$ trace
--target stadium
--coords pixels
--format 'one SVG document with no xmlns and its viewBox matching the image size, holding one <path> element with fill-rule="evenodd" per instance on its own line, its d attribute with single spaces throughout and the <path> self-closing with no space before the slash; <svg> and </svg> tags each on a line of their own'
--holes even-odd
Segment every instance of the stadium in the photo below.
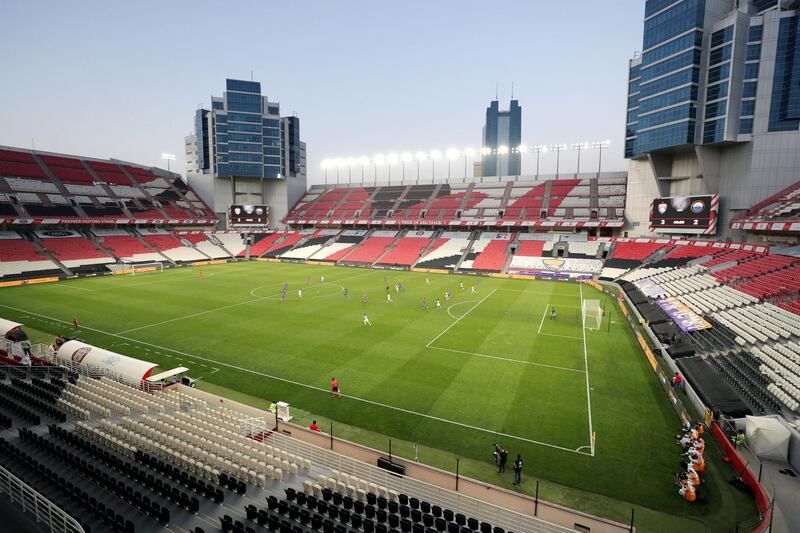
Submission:
<svg viewBox="0 0 800 533">
<path fill-rule="evenodd" d="M 431 533 L 800 531 L 800 160 L 794 53 L 800 6 L 791 1 L 646 0 L 642 51 L 627 63 L 625 137 L 591 143 L 543 145 L 524 142 L 518 99 L 502 111 L 497 97 L 486 107 L 480 147 L 426 151 L 391 150 L 375 156 L 316 156 L 296 113 L 287 116 L 256 80 L 227 78 L 222 93 L 196 108 L 185 146 L 185 172 L 146 162 L 13 145 L 0 145 L 0 505 L 8 532 L 125 532 Z M 626 168 L 604 169 L 603 151 L 616 144 L 623 147 Z M 578 153 L 574 171 L 561 162 L 562 151 Z M 555 158 L 555 172 L 540 172 L 541 158 Z"/>
</svg>

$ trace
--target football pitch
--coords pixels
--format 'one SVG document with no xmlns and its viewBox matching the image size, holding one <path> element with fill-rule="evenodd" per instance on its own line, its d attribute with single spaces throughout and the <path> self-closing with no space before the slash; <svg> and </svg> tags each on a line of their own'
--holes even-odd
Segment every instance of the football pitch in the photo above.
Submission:
<svg viewBox="0 0 800 533">
<path fill-rule="evenodd" d="M 164 369 L 186 365 L 194 378 L 264 399 L 285 401 L 317 416 L 484 462 L 488 473 L 493 470 L 492 443 L 497 441 L 509 450 L 509 465 L 518 452 L 525 460 L 525 474 L 660 510 L 686 512 L 672 482 L 680 457 L 673 438 L 680 424 L 614 300 L 584 284 L 263 262 L 241 262 L 121 276 L 109 276 L 0 289 L 0 315 L 49 334 L 70 333 L 72 318 L 80 320 L 79 339 L 158 364 Z M 582 299 L 599 299 L 606 310 L 599 331 L 582 327 Z M 332 377 L 339 379 L 344 399 L 331 399 L 328 386 Z M 288 284 L 285 302 L 280 300 L 283 284 Z M 384 276 L 393 301 L 387 302 Z M 452 290 L 452 299 L 445 301 L 445 290 Z M 364 325 L 365 312 L 372 325 Z"/>
</svg>

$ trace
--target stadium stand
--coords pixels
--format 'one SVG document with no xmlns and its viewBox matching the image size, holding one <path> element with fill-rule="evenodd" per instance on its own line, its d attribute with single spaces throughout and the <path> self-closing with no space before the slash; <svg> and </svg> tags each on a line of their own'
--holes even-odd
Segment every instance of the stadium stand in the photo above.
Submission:
<svg viewBox="0 0 800 533">
<path fill-rule="evenodd" d="M 626 179 L 622 177 L 603 177 L 598 179 L 500 182 L 494 183 L 436 184 L 399 186 L 357 187 L 313 185 L 299 203 L 284 219 L 287 224 L 300 225 L 322 223 L 341 224 L 356 221 L 360 224 L 376 226 L 388 223 L 405 225 L 420 224 L 432 226 L 520 226 L 531 222 L 536 226 L 555 226 L 567 221 L 575 222 L 575 227 L 583 227 L 588 221 L 599 227 L 621 227 L 624 210 Z"/>
<path fill-rule="evenodd" d="M 371 264 L 378 260 L 388 248 L 395 240 L 397 232 L 378 232 L 374 233 L 362 241 L 339 259 L 339 264 Z"/>
<path fill-rule="evenodd" d="M 323 248 L 338 234 L 337 230 L 331 231 L 321 230 L 307 236 L 309 237 L 296 246 L 290 250 L 282 254 L 280 258 L 295 259 L 307 259 L 312 256 Z"/>
<path fill-rule="evenodd" d="M 498 272 L 502 270 L 505 265 L 508 258 L 509 246 L 515 236 L 511 234 L 502 235 L 482 233 L 478 239 L 474 241 L 472 247 L 465 257 L 460 268 L 478 271 L 493 272 Z"/>
<path fill-rule="evenodd" d="M 756 230 L 760 232 L 775 232 L 798 231 L 793 225 L 800 220 L 800 180 L 786 188 L 760 202 L 757 203 L 748 210 L 734 217 L 730 223 L 730 228 L 738 230 Z"/>
<path fill-rule="evenodd" d="M 189 188 L 178 175 L 135 165 L 74 156 L 47 154 L 25 150 L 0 148 L 0 176 L 8 189 L 0 200 L 13 204 L 12 196 L 19 208 L 10 210 L 7 205 L 0 214 L 12 218 L 34 218 L 34 223 L 39 223 L 45 218 L 69 219 L 71 223 L 86 223 L 159 220 L 183 224 L 214 224 L 217 216 Z"/>
<path fill-rule="evenodd" d="M 423 251 L 432 241 L 433 232 L 429 231 L 420 231 L 416 232 L 410 232 L 398 240 L 394 246 L 377 262 L 381 265 L 404 266 L 411 266 L 420 256 Z"/>
<path fill-rule="evenodd" d="M 364 238 L 366 231 L 360 230 L 346 230 L 340 234 L 336 241 L 321 249 L 316 253 L 312 255 L 309 259 L 318 261 L 335 262 L 347 255 L 352 248 L 360 243 Z"/>
<path fill-rule="evenodd" d="M 423 268 L 454 269 L 461 259 L 470 243 L 470 234 L 463 232 L 445 232 L 436 240 L 416 263 L 415 266 L 419 268 Z"/>
</svg>

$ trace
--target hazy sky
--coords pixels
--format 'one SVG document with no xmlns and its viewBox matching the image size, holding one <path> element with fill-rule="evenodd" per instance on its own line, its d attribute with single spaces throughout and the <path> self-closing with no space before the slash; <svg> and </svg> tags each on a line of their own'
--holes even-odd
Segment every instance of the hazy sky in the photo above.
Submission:
<svg viewBox="0 0 800 533">
<path fill-rule="evenodd" d="M 210 105 L 210 95 L 221 95 L 226 77 L 249 79 L 251 70 L 267 96 L 280 102 L 283 115 L 295 113 L 301 118 L 301 138 L 308 143 L 309 182 L 322 181 L 321 159 L 391 152 L 479 147 L 485 110 L 498 84 L 501 108 L 507 107 L 512 80 L 523 111 L 523 143 L 550 144 L 611 139 L 612 145 L 603 155 L 604 171 L 627 168 L 622 157 L 628 57 L 641 47 L 644 0 L 514 1 L 265 1 L 139 1 L 131 2 L 6 0 L 0 4 L 2 72 L 0 87 L 0 144 L 41 149 L 165 166 L 159 155 L 164 151 L 178 156 L 174 169 L 184 171 L 184 136 L 191 132 L 194 108 Z M 575 152 L 561 157 L 561 171 L 575 170 Z M 555 155 L 542 157 L 541 172 L 554 171 Z M 595 168 L 597 154 L 582 155 L 583 169 Z M 532 155 L 523 160 L 523 172 L 532 172 L 535 163 Z"/>
</svg>

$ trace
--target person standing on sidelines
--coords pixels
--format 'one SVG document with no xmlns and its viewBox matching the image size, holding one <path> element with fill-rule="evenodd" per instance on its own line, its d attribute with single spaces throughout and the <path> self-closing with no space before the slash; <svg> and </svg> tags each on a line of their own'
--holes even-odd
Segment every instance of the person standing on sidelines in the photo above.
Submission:
<svg viewBox="0 0 800 533">
<path fill-rule="evenodd" d="M 363 322 L 365 326 L 370 326 L 372 325 L 366 313 L 363 316 Z"/>
<path fill-rule="evenodd" d="M 513 485 L 521 485 L 521 478 L 523 463 L 522 459 L 519 453 L 513 463 L 514 479 Z"/>
<path fill-rule="evenodd" d="M 505 448 L 501 448 L 499 452 L 499 461 L 498 468 L 499 466 L 498 473 L 504 476 L 507 462 L 508 453 Z"/>
<path fill-rule="evenodd" d="M 73 320 L 73 327 L 74 333 L 77 333 L 78 331 L 78 320 L 79 319 L 75 318 Z"/>
<path fill-rule="evenodd" d="M 335 397 L 342 398 L 342 396 L 341 392 L 339 388 L 339 383 L 338 381 L 334 376 L 331 381 L 331 398 Z"/>
</svg>

